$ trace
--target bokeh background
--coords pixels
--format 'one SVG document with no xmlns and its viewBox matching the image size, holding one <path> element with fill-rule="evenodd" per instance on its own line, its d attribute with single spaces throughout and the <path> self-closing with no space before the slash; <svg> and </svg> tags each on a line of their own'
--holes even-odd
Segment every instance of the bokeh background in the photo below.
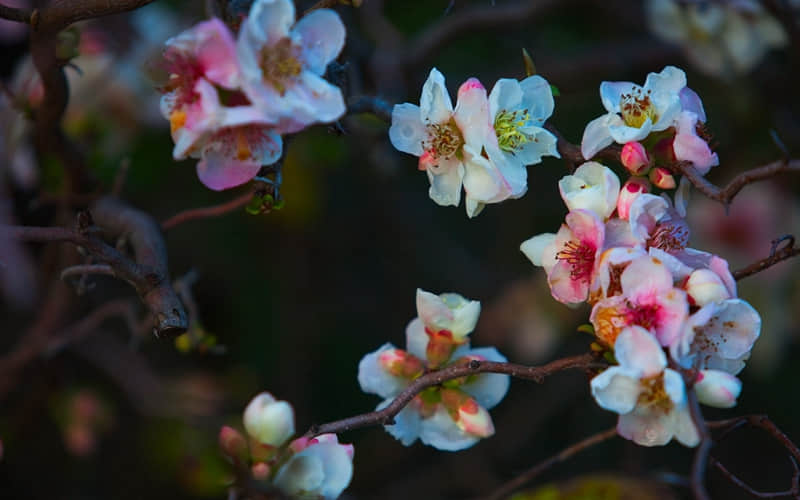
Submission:
<svg viewBox="0 0 800 500">
<path fill-rule="evenodd" d="M 562 161 L 550 158 L 529 169 L 529 191 L 523 198 L 489 206 L 476 218 L 468 221 L 463 207 L 438 207 L 427 197 L 428 181 L 413 157 L 395 151 L 388 142 L 387 125 L 367 114 L 344 118 L 343 132 L 318 125 L 291 138 L 283 168 L 285 208 L 256 217 L 239 210 L 220 218 L 188 222 L 167 232 L 172 277 L 197 276 L 192 289 L 198 312 L 191 339 L 174 342 L 133 334 L 122 319 L 107 320 L 91 337 L 30 363 L 0 400 L 0 498 L 127 499 L 223 498 L 230 470 L 217 449 L 217 431 L 223 423 L 241 428 L 241 413 L 253 394 L 266 390 L 294 405 L 299 433 L 308 426 L 372 410 L 379 398 L 361 393 L 355 376 L 360 357 L 388 341 L 402 347 L 406 325 L 415 315 L 415 290 L 452 291 L 482 302 L 483 312 L 472 345 L 494 345 L 512 361 L 533 364 L 586 351 L 592 339 L 575 329 L 587 321 L 589 309 L 569 309 L 550 298 L 542 270 L 534 268 L 517 247 L 531 235 L 556 230 L 566 212 L 555 183 L 567 172 Z M 525 0 L 365 2 L 360 8 L 338 7 L 349 33 L 342 57 L 347 78 L 346 95 L 379 95 L 391 103 L 418 102 L 422 83 L 433 65 L 444 73 L 452 93 L 465 78 L 476 76 L 489 88 L 500 77 L 524 77 L 521 48 L 532 54 L 538 72 L 560 90 L 551 123 L 576 144 L 587 122 L 603 113 L 597 88 L 602 80 L 644 81 L 645 75 L 671 63 L 686 70 L 690 86 L 702 97 L 721 163 L 707 177 L 722 185 L 739 171 L 773 161 L 784 155 L 768 133 L 772 129 L 795 156 L 800 138 L 797 53 L 789 45 L 769 51 L 748 73 L 711 76 L 689 61 L 682 46 L 655 37 L 640 2 L 582 0 L 545 3 L 508 23 L 469 26 L 420 53 L 421 42 L 434 27 L 473 9 L 507 9 Z M 122 163 L 130 165 L 122 197 L 161 220 L 183 209 L 220 203 L 246 191 L 212 193 L 197 180 L 192 161 L 173 162 L 167 124 L 160 117 L 149 66 L 164 40 L 204 18 L 203 1 L 159 1 L 134 13 L 81 25 L 81 55 L 69 69 L 72 91 L 65 127 L 90 155 L 93 172 L 110 188 Z M 355 443 L 355 476 L 343 499 L 467 498 L 483 494 L 573 442 L 613 425 L 617 417 L 594 404 L 584 374 L 563 372 L 541 385 L 514 380 L 507 398 L 491 412 L 498 433 L 463 453 L 440 452 L 417 443 L 406 448 L 378 427 L 340 435 L 340 440 Z M 765 412 L 791 437 L 800 441 L 798 311 L 798 262 L 787 262 L 740 282 L 740 294 L 763 314 L 762 335 L 742 376 L 744 388 L 736 409 L 705 412 L 710 419 Z M 728 210 L 696 193 L 691 203 L 692 246 L 721 254 L 735 270 L 769 254 L 771 239 L 799 230 L 798 177 L 785 176 L 745 188 Z M 590 450 L 542 475 L 531 488 L 598 474 L 639 479 L 644 483 L 605 482 L 580 498 L 688 498 L 685 482 L 694 452 L 676 444 L 648 450 L 617 439 Z M 61 184 L 59 166 L 25 159 L 25 118 L 7 105 L 0 112 L 0 176 L 16 223 L 54 224 L 52 201 Z M 763 432 L 742 429 L 711 452 L 756 488 L 777 490 L 789 487 L 791 468 L 785 452 Z M 55 271 L 50 248 L 29 246 L 28 274 L 7 289 L 0 307 L 0 352 L 9 352 L 32 320 Z M 7 22 L 0 25 L 0 75 L 11 89 L 25 79 L 26 34 Z M 130 288 L 110 278 L 92 277 L 94 287 L 73 299 L 72 322 L 108 300 L 132 296 Z M 711 469 L 707 479 L 712 498 L 747 498 Z M 548 488 L 530 498 L 561 498 Z"/>
</svg>

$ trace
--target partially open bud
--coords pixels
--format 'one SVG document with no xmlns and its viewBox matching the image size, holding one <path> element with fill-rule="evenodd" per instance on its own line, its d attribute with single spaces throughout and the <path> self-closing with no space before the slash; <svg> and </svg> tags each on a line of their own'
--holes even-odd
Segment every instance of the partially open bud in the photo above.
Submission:
<svg viewBox="0 0 800 500">
<path fill-rule="evenodd" d="M 442 389 L 441 394 L 443 404 L 448 411 L 458 427 L 465 432 L 472 435 L 483 438 L 493 435 L 495 431 L 491 418 L 487 410 L 480 405 L 469 395 L 458 389 Z"/>
<path fill-rule="evenodd" d="M 295 433 L 294 418 L 294 413 L 290 404 L 284 401 L 278 401 L 270 394 L 265 392 L 256 396 L 247 407 L 244 413 L 244 426 L 249 435 L 261 443 L 273 446 L 280 446 Z"/>
<path fill-rule="evenodd" d="M 692 272 L 686 283 L 686 290 L 694 304 L 701 307 L 712 302 L 716 302 L 732 298 L 727 288 L 719 275 L 712 271 L 707 269 L 699 269 Z"/>
<path fill-rule="evenodd" d="M 419 375 L 424 371 L 424 367 L 422 361 L 415 356 L 400 349 L 390 349 L 380 353 L 379 358 L 379 362 L 384 369 L 389 373 L 395 376 L 407 378 L 414 378 Z"/>
<path fill-rule="evenodd" d="M 252 464 L 251 471 L 254 479 L 259 480 L 264 480 L 268 478 L 271 470 L 270 466 L 266 463 L 262 462 Z"/>
<path fill-rule="evenodd" d="M 622 149 L 620 156 L 620 159 L 624 167 L 633 175 L 640 175 L 645 173 L 649 168 L 650 164 L 650 160 L 644 147 L 641 143 L 632 141 L 625 144 Z"/>
<path fill-rule="evenodd" d="M 228 426 L 224 426 L 220 429 L 219 438 L 219 446 L 224 454 L 235 462 L 243 463 L 247 460 L 248 450 L 247 444 L 244 436 L 235 429 Z"/>
<path fill-rule="evenodd" d="M 676 187 L 676 182 L 672 174 L 666 168 L 660 167 L 656 167 L 650 171 L 649 176 L 650 181 L 656 186 L 661 189 L 672 189 Z"/>
<path fill-rule="evenodd" d="M 619 218 L 623 220 L 628 220 L 630 212 L 630 208 L 634 201 L 640 194 L 649 192 L 651 187 L 650 183 L 646 178 L 640 177 L 630 177 L 621 190 L 617 202 L 617 210 Z"/>
<path fill-rule="evenodd" d="M 729 408 L 736 405 L 736 400 L 741 391 L 741 381 L 736 377 L 726 372 L 718 370 L 703 370 L 698 375 L 698 379 L 694 386 L 694 389 L 700 402 L 706 405 L 721 408 Z"/>
<path fill-rule="evenodd" d="M 431 367 L 439 367 L 449 360 L 453 352 L 458 345 L 454 339 L 452 333 L 448 330 L 442 330 L 435 332 L 426 328 L 426 333 L 428 333 L 429 340 L 426 349 L 426 356 Z"/>
</svg>

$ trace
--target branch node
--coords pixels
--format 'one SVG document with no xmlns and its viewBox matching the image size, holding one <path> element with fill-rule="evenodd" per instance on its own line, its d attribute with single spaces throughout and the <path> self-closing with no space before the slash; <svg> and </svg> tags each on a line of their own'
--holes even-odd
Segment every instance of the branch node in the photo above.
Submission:
<svg viewBox="0 0 800 500">
<path fill-rule="evenodd" d="M 472 370 L 477 370 L 479 369 L 481 365 L 481 361 L 476 359 L 474 359 L 469 362 L 469 368 Z"/>
</svg>

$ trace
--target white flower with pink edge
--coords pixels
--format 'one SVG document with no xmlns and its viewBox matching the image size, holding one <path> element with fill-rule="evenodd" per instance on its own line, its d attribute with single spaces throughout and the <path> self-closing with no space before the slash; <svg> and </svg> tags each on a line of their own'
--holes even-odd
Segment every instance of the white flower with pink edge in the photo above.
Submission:
<svg viewBox="0 0 800 500">
<path fill-rule="evenodd" d="M 614 343 L 614 353 L 619 365 L 609 368 L 591 380 L 592 395 L 601 407 L 620 414 L 616 431 L 622 436 L 644 446 L 656 446 L 665 445 L 674 438 L 685 446 L 696 446 L 699 441 L 699 435 L 693 423 L 688 409 L 685 385 L 679 373 L 667 367 L 667 358 L 655 337 L 642 327 L 634 326 L 623 329 Z"/>
<path fill-rule="evenodd" d="M 292 0 L 256 0 L 252 5 L 248 16 L 241 26 L 236 45 L 236 50 L 242 70 L 242 87 L 252 103 L 280 133 L 292 133 L 318 122 L 331 122 L 341 117 L 346 110 L 341 90 L 322 78 L 328 64 L 334 60 L 342 50 L 345 40 L 345 28 L 337 13 L 328 9 L 318 9 L 306 15 L 295 24 L 295 8 Z"/>
</svg>

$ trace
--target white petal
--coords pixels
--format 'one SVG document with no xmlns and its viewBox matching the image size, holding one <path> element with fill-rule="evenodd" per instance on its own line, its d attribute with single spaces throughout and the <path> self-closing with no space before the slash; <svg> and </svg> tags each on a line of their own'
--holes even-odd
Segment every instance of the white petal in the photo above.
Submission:
<svg viewBox="0 0 800 500">
<path fill-rule="evenodd" d="M 617 431 L 620 436 L 627 438 L 642 446 L 661 446 L 666 444 L 672 439 L 673 435 L 672 429 L 667 428 L 667 416 L 645 412 L 634 412 L 619 416 Z"/>
<path fill-rule="evenodd" d="M 534 75 L 526 78 L 519 83 L 523 93 L 522 104 L 523 109 L 527 109 L 531 117 L 535 124 L 541 125 L 552 115 L 554 108 L 554 100 L 550 84 L 543 78 L 538 75 Z"/>
<path fill-rule="evenodd" d="M 522 107 L 523 91 L 518 80 L 504 78 L 497 81 L 488 97 L 489 101 L 489 106 L 490 118 L 493 120 L 500 111 L 513 111 Z"/>
<path fill-rule="evenodd" d="M 406 446 L 411 445 L 420 435 L 422 421 L 420 415 L 413 403 L 403 408 L 394 418 L 395 424 L 384 426 L 384 429 Z M 377 406 L 376 410 L 381 410 L 391 403 L 393 399 L 387 399 Z"/>
<path fill-rule="evenodd" d="M 673 421 L 671 425 L 674 436 L 677 441 L 686 446 L 691 447 L 697 446 L 700 441 L 700 437 L 687 406 L 685 405 L 677 409 L 673 410 Z"/>
<path fill-rule="evenodd" d="M 290 459 L 278 472 L 275 478 L 275 485 L 291 495 L 310 494 L 318 495 L 327 500 L 337 499 L 351 481 L 353 472 L 352 459 L 348 453 L 346 446 L 330 442 L 319 442 L 311 445 Z"/>
<path fill-rule="evenodd" d="M 672 402 L 677 406 L 685 405 L 686 401 L 686 388 L 682 376 L 677 372 L 668 368 L 664 370 L 663 378 L 664 390 Z"/>
<path fill-rule="evenodd" d="M 637 128 L 628 126 L 623 123 L 608 126 L 608 130 L 611 137 L 616 143 L 623 144 L 629 142 L 642 140 L 648 136 L 653 128 L 652 120 L 648 117 L 641 126 Z"/>
<path fill-rule="evenodd" d="M 595 119 L 588 123 L 584 131 L 581 143 L 581 151 L 584 159 L 590 159 L 601 150 L 614 142 L 609 129 L 610 127 L 622 124 L 622 119 L 616 114 L 610 113 Z"/>
<path fill-rule="evenodd" d="M 359 364 L 358 371 L 358 380 L 362 391 L 369 393 L 376 394 L 384 398 L 391 398 L 395 396 L 400 392 L 408 385 L 408 381 L 401 377 L 397 377 L 389 373 L 384 369 L 379 360 L 381 353 L 390 350 L 397 349 L 390 343 L 386 343 L 375 351 L 368 354 L 363 357 Z"/>
<path fill-rule="evenodd" d="M 639 326 L 630 326 L 622 330 L 615 341 L 614 354 L 621 367 L 640 377 L 649 377 L 661 373 L 667 365 L 666 357 L 657 339 L 647 330 Z M 634 264 L 632 262 L 628 269 Z"/>
<path fill-rule="evenodd" d="M 560 155 L 557 148 L 557 138 L 551 133 L 545 129 L 537 127 L 530 127 L 531 130 L 523 131 L 530 136 L 531 140 L 522 145 L 521 149 L 515 153 L 515 157 L 524 165 L 531 165 L 539 163 L 543 156 L 553 156 L 560 159 Z"/>
<path fill-rule="evenodd" d="M 685 87 L 687 82 L 685 73 L 681 70 L 673 66 L 667 66 L 659 73 L 652 73 L 648 74 L 644 87 L 645 90 L 651 90 L 654 92 L 667 92 L 677 94 Z"/>
<path fill-rule="evenodd" d="M 426 359 L 426 351 L 429 338 L 425 331 L 425 326 L 420 318 L 414 318 L 408 325 L 406 329 L 406 351 L 421 359 Z"/>
<path fill-rule="evenodd" d="M 468 448 L 478 442 L 480 438 L 473 436 L 462 431 L 452 419 L 447 411 L 440 405 L 434 415 L 428 418 L 422 419 L 420 430 L 420 440 L 424 443 L 441 450 L 450 451 L 456 451 Z"/>
<path fill-rule="evenodd" d="M 695 113 L 701 122 L 706 122 L 706 116 L 702 102 L 698 94 L 689 87 L 685 87 L 679 92 L 679 97 L 682 111 L 687 111 Z"/>
<path fill-rule="evenodd" d="M 392 122 L 389 131 L 390 140 L 393 146 L 400 151 L 418 156 L 423 155 L 423 148 L 422 143 L 427 137 L 427 132 L 421 118 L 419 106 L 408 103 L 395 105 L 392 112 Z"/>
<path fill-rule="evenodd" d="M 462 390 L 470 395 L 484 408 L 490 409 L 497 405 L 505 396 L 510 385 L 510 377 L 507 375 L 492 373 L 484 373 L 474 376 L 474 380 L 463 386 Z M 505 362 L 508 360 L 494 348 L 479 348 L 471 349 L 459 355 L 471 355 L 480 356 L 489 361 L 500 362 Z"/>
<path fill-rule="evenodd" d="M 434 67 L 430 73 L 428 78 L 424 84 L 420 101 L 421 115 L 422 120 L 426 123 L 443 123 L 448 121 L 452 115 L 453 108 L 451 100 L 445 84 L 444 76 Z"/>
<path fill-rule="evenodd" d="M 429 196 L 433 201 L 442 206 L 457 206 L 460 202 L 462 182 L 464 175 L 464 168 L 461 163 L 454 159 L 451 161 L 440 160 L 439 174 L 434 174 L 429 168 L 427 171 L 430 183 Z"/>
<path fill-rule="evenodd" d="M 496 139 L 492 123 L 489 116 L 489 104 L 485 88 L 475 79 L 471 79 L 459 89 L 458 100 L 453 117 L 463 136 L 466 145 L 472 146 L 480 155 L 480 148 L 485 144 L 491 144 Z"/>
<path fill-rule="evenodd" d="M 591 381 L 591 388 L 592 394 L 599 406 L 607 410 L 622 414 L 628 413 L 634 409 L 641 390 L 638 378 L 632 377 L 620 367 L 611 367 L 595 377 Z"/>
<path fill-rule="evenodd" d="M 544 260 L 555 260 L 555 256 L 544 256 L 544 250 L 555 242 L 555 233 L 542 233 L 531 238 L 525 241 L 520 245 L 520 249 L 531 262 L 536 266 L 544 266 Z M 556 263 L 552 262 L 553 266 Z"/>
<path fill-rule="evenodd" d="M 310 70 L 318 75 L 324 74 L 327 65 L 339 55 L 345 43 L 345 28 L 338 14 L 334 11 L 327 9 L 318 9 L 300 18 L 292 31 L 303 50 L 304 62 Z"/>
<path fill-rule="evenodd" d="M 294 3 L 290 0 L 256 0 L 251 7 L 250 11 L 240 31 L 244 31 L 258 40 L 263 44 L 267 43 L 271 44 L 282 38 L 288 36 L 290 27 L 295 23 L 295 12 Z"/>
<path fill-rule="evenodd" d="M 603 81 L 600 86 L 600 95 L 604 108 L 610 113 L 616 113 L 620 112 L 621 95 L 628 93 L 635 92 L 641 88 L 640 86 L 629 82 L 611 82 Z"/>
</svg>

